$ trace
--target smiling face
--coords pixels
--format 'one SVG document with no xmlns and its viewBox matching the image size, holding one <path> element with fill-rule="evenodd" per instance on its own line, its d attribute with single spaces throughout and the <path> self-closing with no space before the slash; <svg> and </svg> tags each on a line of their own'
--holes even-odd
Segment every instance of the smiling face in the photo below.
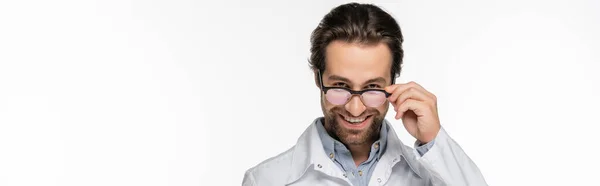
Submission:
<svg viewBox="0 0 600 186">
<path fill-rule="evenodd" d="M 350 43 L 343 41 L 333 41 L 326 48 L 325 56 L 326 68 L 322 75 L 322 80 L 325 87 L 345 87 L 356 91 L 367 89 L 382 89 L 391 84 L 391 77 L 392 55 L 386 44 L 382 42 L 367 45 L 356 43 Z M 325 128 L 332 137 L 336 138 L 346 145 L 361 145 L 373 143 L 379 136 L 379 130 L 389 106 L 387 101 L 383 104 L 377 107 L 369 107 L 364 104 L 358 95 L 352 96 L 349 101 L 342 105 L 335 105 L 329 102 L 325 97 L 324 93 L 321 90 L 321 104 L 325 119 Z"/>
</svg>

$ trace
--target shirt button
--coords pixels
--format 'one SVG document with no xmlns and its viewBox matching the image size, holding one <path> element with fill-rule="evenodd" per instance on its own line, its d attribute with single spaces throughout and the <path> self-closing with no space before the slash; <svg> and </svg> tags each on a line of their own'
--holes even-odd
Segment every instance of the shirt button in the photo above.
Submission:
<svg viewBox="0 0 600 186">
<path fill-rule="evenodd" d="M 374 148 L 377 149 L 379 148 L 379 142 L 378 142 L 374 144 Z"/>
<path fill-rule="evenodd" d="M 343 176 L 346 178 L 347 178 L 347 176 L 344 172 Z"/>
<path fill-rule="evenodd" d="M 317 165 L 318 168 L 322 168 L 322 165 L 320 164 Z"/>
<path fill-rule="evenodd" d="M 379 178 L 377 178 L 377 180 L 380 184 L 381 183 L 381 179 Z"/>
<path fill-rule="evenodd" d="M 334 154 L 332 152 L 331 154 L 330 152 L 329 157 L 333 159 L 334 158 Z"/>
<path fill-rule="evenodd" d="M 363 173 L 360 169 L 358 172 L 360 177 L 361 175 L 362 177 L 362 173 Z"/>
</svg>

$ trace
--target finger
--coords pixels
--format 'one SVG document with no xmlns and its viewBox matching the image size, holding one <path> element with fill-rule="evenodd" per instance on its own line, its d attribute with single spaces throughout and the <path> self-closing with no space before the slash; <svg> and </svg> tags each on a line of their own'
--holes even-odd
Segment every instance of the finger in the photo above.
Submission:
<svg viewBox="0 0 600 186">
<path fill-rule="evenodd" d="M 406 84 L 396 84 L 394 85 L 389 86 L 385 89 L 388 93 L 392 94 L 387 98 L 391 101 L 389 102 L 395 102 L 400 95 L 409 88 L 410 88 L 410 85 Z"/>
<path fill-rule="evenodd" d="M 409 99 L 413 99 L 419 101 L 421 101 L 425 103 L 432 103 L 432 102 L 431 98 L 426 95 L 425 93 L 420 90 L 416 88 L 409 88 L 401 94 L 400 94 L 398 98 L 395 102 L 396 105 L 400 105 L 404 103 L 405 101 Z"/>
<path fill-rule="evenodd" d="M 412 82 L 407 83 L 413 86 L 410 86 L 416 88 L 421 91 L 429 97 L 435 100 L 435 95 L 427 90 L 421 85 L 415 82 L 411 81 Z"/>
<path fill-rule="evenodd" d="M 428 100 L 432 98 L 427 94 L 423 88 L 420 88 L 414 84 L 401 84 L 403 85 L 396 86 L 392 94 L 388 99 L 392 102 L 398 103 L 402 103 L 397 101 L 398 98 L 403 97 L 406 99 L 406 93 L 410 93 L 410 96 L 414 95 L 417 96 L 416 99 L 423 100 Z"/>
<path fill-rule="evenodd" d="M 385 91 L 389 93 L 393 93 L 397 87 L 404 85 L 405 84 L 394 84 L 392 85 L 386 86 L 384 89 Z"/>
<path fill-rule="evenodd" d="M 398 119 L 402 118 L 405 112 L 406 112 L 409 110 L 413 111 L 418 117 L 423 116 L 425 112 L 428 107 L 427 106 L 424 102 L 412 99 L 408 99 L 410 100 L 407 100 L 398 107 L 398 110 L 395 118 Z"/>
<path fill-rule="evenodd" d="M 389 98 L 390 101 L 395 102 L 399 95 L 395 95 L 393 94 L 397 92 L 401 93 L 411 88 L 415 88 L 421 91 L 426 95 L 433 100 L 434 100 L 438 99 L 431 93 L 425 89 L 420 85 L 416 83 L 411 81 L 411 82 L 403 84 L 397 84 L 391 85 L 385 88 L 385 89 L 387 92 L 392 94 Z"/>
<path fill-rule="evenodd" d="M 392 98 L 396 99 L 394 93 L 398 87 L 403 86 L 405 85 L 403 84 L 395 84 L 388 86 L 384 88 L 385 91 L 391 94 L 387 99 L 388 99 L 390 104 L 394 107 L 394 110 L 397 110 L 397 106 L 396 106 L 395 102 L 392 101 Z"/>
</svg>

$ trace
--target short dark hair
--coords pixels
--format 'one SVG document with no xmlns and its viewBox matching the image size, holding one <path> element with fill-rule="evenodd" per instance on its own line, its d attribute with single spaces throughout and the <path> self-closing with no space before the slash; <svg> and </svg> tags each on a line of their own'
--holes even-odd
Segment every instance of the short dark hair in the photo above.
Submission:
<svg viewBox="0 0 600 186">
<path fill-rule="evenodd" d="M 392 66 L 390 71 L 392 83 L 394 82 L 396 77 L 399 77 L 402 67 L 403 51 L 402 47 L 403 37 L 399 26 L 395 19 L 389 14 L 377 6 L 370 4 L 348 3 L 336 7 L 326 14 L 318 26 L 311 34 L 311 46 L 310 50 L 311 54 L 309 61 L 310 67 L 316 75 L 317 72 L 323 73 L 326 67 L 325 60 L 325 48 L 333 41 L 340 40 L 352 43 L 369 44 L 376 44 L 383 41 L 389 48 L 393 57 Z"/>
</svg>

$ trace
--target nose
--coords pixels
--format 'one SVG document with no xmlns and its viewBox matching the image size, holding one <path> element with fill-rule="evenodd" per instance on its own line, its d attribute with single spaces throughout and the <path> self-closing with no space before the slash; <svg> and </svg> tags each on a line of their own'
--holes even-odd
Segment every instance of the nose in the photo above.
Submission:
<svg viewBox="0 0 600 186">
<path fill-rule="evenodd" d="M 359 96 L 353 96 L 350 100 L 345 106 L 345 108 L 348 112 L 354 116 L 359 116 L 366 110 L 366 106 L 363 103 Z"/>
</svg>

